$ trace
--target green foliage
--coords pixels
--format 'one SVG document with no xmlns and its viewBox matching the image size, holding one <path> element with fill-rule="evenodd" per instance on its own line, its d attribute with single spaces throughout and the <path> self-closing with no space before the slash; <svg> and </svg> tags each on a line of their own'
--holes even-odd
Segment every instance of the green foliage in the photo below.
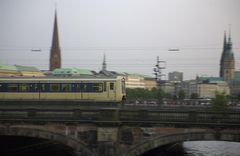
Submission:
<svg viewBox="0 0 240 156">
<path fill-rule="evenodd" d="M 126 90 L 127 94 L 127 98 L 128 100 L 145 99 L 158 99 L 156 100 L 161 101 L 163 98 L 170 97 L 172 96 L 169 94 L 164 93 L 161 89 L 153 88 L 150 90 L 141 88 L 137 88 L 133 89 L 127 88 Z"/>
<path fill-rule="evenodd" d="M 228 99 L 225 93 L 224 92 L 222 93 L 216 92 L 215 98 L 212 100 L 212 106 L 213 110 L 218 111 L 227 111 L 228 107 Z"/>
<path fill-rule="evenodd" d="M 240 93 L 239 93 L 236 95 L 231 97 L 231 100 L 235 100 L 240 101 Z"/>
<path fill-rule="evenodd" d="M 178 93 L 178 98 L 182 100 L 183 99 L 185 99 L 185 92 L 182 90 L 181 89 Z"/>
<path fill-rule="evenodd" d="M 239 102 L 240 100 L 240 94 L 238 94 L 236 98 Z"/>
<path fill-rule="evenodd" d="M 128 88 L 126 89 L 127 95 L 127 99 L 131 100 L 140 99 L 147 99 L 152 98 L 151 92 L 150 91 L 146 89 L 140 88 L 132 89 Z"/>
<path fill-rule="evenodd" d="M 191 95 L 191 99 L 197 99 L 199 97 L 197 93 L 192 93 Z"/>
</svg>

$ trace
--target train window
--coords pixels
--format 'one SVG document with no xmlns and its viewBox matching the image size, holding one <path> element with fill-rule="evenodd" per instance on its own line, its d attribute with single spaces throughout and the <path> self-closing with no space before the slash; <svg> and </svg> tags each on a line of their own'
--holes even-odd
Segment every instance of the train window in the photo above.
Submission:
<svg viewBox="0 0 240 156">
<path fill-rule="evenodd" d="M 81 87 L 80 84 L 77 84 L 76 87 L 76 92 L 80 92 L 81 91 Z"/>
<path fill-rule="evenodd" d="M 18 84 L 8 84 L 8 92 L 18 92 Z"/>
<path fill-rule="evenodd" d="M 38 84 L 32 84 L 33 90 L 34 92 L 38 92 L 39 90 Z"/>
<path fill-rule="evenodd" d="M 126 92 L 125 81 L 124 77 L 121 81 L 122 89 L 122 93 L 125 94 Z"/>
<path fill-rule="evenodd" d="M 80 83 L 82 84 L 77 84 L 76 87 L 76 92 L 102 92 L 103 90 L 103 84 L 101 83 Z"/>
<path fill-rule="evenodd" d="M 82 84 L 81 90 L 84 92 L 87 92 L 88 90 L 88 85 L 86 84 Z"/>
<path fill-rule="evenodd" d="M 114 83 L 110 83 L 110 90 L 114 90 Z"/>
<path fill-rule="evenodd" d="M 106 91 L 107 89 L 107 84 L 108 83 L 104 82 L 103 91 Z"/>
<path fill-rule="evenodd" d="M 79 92 L 89 92 L 89 89 L 90 87 L 88 83 L 80 83 L 82 84 L 77 84 L 76 87 L 76 91 Z"/>
<path fill-rule="evenodd" d="M 47 85 L 45 84 L 40 84 L 41 92 L 46 92 L 47 90 Z"/>
<path fill-rule="evenodd" d="M 72 85 L 70 84 L 62 84 L 61 87 L 61 91 L 66 92 L 71 92 L 72 90 Z"/>
<path fill-rule="evenodd" d="M 102 92 L 103 90 L 103 84 L 101 83 L 94 83 L 93 86 L 93 92 Z"/>
<path fill-rule="evenodd" d="M 60 84 L 50 84 L 50 92 L 59 92 L 60 90 Z"/>
<path fill-rule="evenodd" d="M 30 92 L 30 84 L 19 84 L 19 92 Z"/>
<path fill-rule="evenodd" d="M 4 90 L 4 85 L 2 84 L 0 84 L 0 92 L 3 92 Z"/>
</svg>

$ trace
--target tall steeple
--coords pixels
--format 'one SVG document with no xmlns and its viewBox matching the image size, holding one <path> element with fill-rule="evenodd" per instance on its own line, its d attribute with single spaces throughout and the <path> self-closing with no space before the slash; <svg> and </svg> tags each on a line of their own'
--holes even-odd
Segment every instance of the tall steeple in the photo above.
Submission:
<svg viewBox="0 0 240 156">
<path fill-rule="evenodd" d="M 226 31 L 224 31 L 224 38 L 223 45 L 223 49 L 220 62 L 220 77 L 223 77 L 223 63 L 224 57 L 226 54 L 225 53 L 227 45 L 227 42 Z"/>
<path fill-rule="evenodd" d="M 234 79 L 235 75 L 235 63 L 234 54 L 232 50 L 232 45 L 230 29 L 229 32 L 228 41 L 226 38 L 226 33 L 225 31 L 224 38 L 224 43 L 223 50 L 220 63 L 220 77 L 221 77 L 226 81 L 228 82 Z"/>
<path fill-rule="evenodd" d="M 57 16 L 57 12 L 55 9 L 54 25 L 53 33 L 52 42 L 51 50 L 50 55 L 50 69 L 48 70 L 52 71 L 57 68 L 61 68 L 61 54 L 59 40 L 58 29 Z"/>
<path fill-rule="evenodd" d="M 224 31 L 224 41 L 223 50 L 225 50 L 226 49 L 227 41 L 226 31 Z"/>
<path fill-rule="evenodd" d="M 106 71 L 107 70 L 106 57 L 104 52 L 104 54 L 102 66 L 102 71 Z"/>
<path fill-rule="evenodd" d="M 228 44 L 229 48 L 232 49 L 232 45 L 231 36 L 231 29 L 229 29 Z"/>
</svg>

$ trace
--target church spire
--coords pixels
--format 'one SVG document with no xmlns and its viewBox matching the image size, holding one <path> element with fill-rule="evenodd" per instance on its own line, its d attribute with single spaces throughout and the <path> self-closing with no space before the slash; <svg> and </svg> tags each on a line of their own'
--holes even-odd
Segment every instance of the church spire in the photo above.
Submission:
<svg viewBox="0 0 240 156">
<path fill-rule="evenodd" d="M 227 41 L 226 32 L 224 34 L 224 45 L 222 54 L 220 64 L 220 77 L 222 77 L 225 81 L 229 82 L 234 79 L 235 75 L 235 63 L 234 54 L 232 50 L 231 32 L 231 31 L 230 29 L 229 32 L 228 40 Z"/>
<path fill-rule="evenodd" d="M 232 48 L 231 33 L 231 28 L 229 28 L 229 32 L 228 41 L 229 48 Z"/>
<path fill-rule="evenodd" d="M 227 49 L 226 48 L 227 42 L 226 31 L 224 31 L 224 41 L 223 50 Z"/>
<path fill-rule="evenodd" d="M 48 70 L 52 71 L 57 68 L 61 68 L 61 54 L 59 40 L 58 29 L 57 16 L 57 12 L 55 9 L 54 25 L 53 32 L 52 43 L 50 55 L 50 69 Z"/>
<path fill-rule="evenodd" d="M 107 70 L 106 57 L 104 52 L 102 67 L 102 71 L 106 71 Z"/>
<path fill-rule="evenodd" d="M 224 75 L 223 70 L 224 58 L 226 54 L 224 53 L 226 53 L 227 45 L 227 40 L 226 31 L 224 31 L 224 38 L 223 45 L 223 49 L 220 62 L 220 77 L 224 77 L 222 76 Z"/>
</svg>

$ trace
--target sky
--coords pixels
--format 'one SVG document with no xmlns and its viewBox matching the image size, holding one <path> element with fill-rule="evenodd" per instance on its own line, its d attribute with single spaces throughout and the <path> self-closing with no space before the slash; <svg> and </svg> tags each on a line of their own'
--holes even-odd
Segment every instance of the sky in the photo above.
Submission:
<svg viewBox="0 0 240 156">
<path fill-rule="evenodd" d="M 222 52 L 224 31 L 228 33 L 230 28 L 236 64 L 236 70 L 240 70 L 240 0 L 0 0 L 0 63 L 13 65 L 14 64 L 31 66 L 35 66 L 42 70 L 49 70 L 49 57 L 52 38 L 54 17 L 55 8 L 57 10 L 58 24 L 63 68 L 74 67 L 93 70 L 97 71 L 101 70 L 104 52 L 106 54 L 107 68 L 109 70 L 121 72 L 138 73 L 153 76 L 153 69 L 156 62 L 156 57 L 159 56 L 160 60 L 167 62 L 163 65 L 167 68 L 162 70 L 163 74 L 174 71 L 184 72 L 184 80 L 193 79 L 197 76 L 219 76 L 219 69 L 220 57 Z M 168 51 L 169 48 L 179 49 L 179 51 Z M 42 49 L 38 52 L 31 49 Z M 167 79 L 167 76 L 162 78 Z"/>
</svg>

